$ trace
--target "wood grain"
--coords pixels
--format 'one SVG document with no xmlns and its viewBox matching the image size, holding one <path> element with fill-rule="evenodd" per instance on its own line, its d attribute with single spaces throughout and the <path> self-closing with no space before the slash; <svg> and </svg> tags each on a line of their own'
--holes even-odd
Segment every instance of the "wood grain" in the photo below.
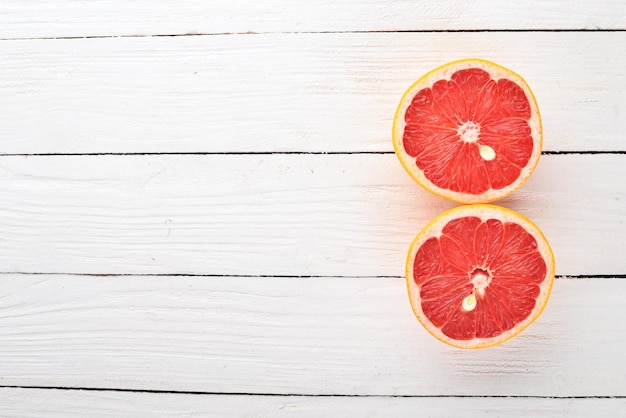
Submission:
<svg viewBox="0 0 626 418">
<path fill-rule="evenodd" d="M 429 30 L 504 29 L 626 29 L 626 7 L 622 3 L 609 0 L 599 0 L 592 3 L 575 1 L 548 2 L 537 0 L 522 2 L 511 0 L 498 1 L 484 0 L 469 3 L 458 0 L 445 0 L 434 2 L 423 0 L 414 1 L 406 0 L 391 1 L 361 0 L 357 6 L 349 0 L 294 2 L 283 0 L 274 0 L 260 3 L 252 0 L 235 0 L 227 2 L 212 2 L 190 1 L 173 3 L 163 0 L 154 1 L 144 0 L 129 2 L 114 0 L 95 2 L 88 1 L 13 0 L 1 2 L 0 10 L 0 38 L 112 36 L 137 36 L 170 34 L 268 32 Z"/>
<path fill-rule="evenodd" d="M 0 153 L 200 152 L 335 151 L 391 151 L 391 125 L 395 109 L 404 91 L 422 74 L 450 60 L 473 56 L 494 60 L 522 74 L 535 92 L 544 121 L 545 151 L 578 150 L 625 151 L 623 135 L 626 130 L 623 99 L 626 86 L 624 75 L 626 32 L 514 32 L 504 33 L 402 33 L 284 34 L 221 36 L 10 41 L 0 42 L 3 64 L 0 68 L 0 113 Z"/>
<path fill-rule="evenodd" d="M 626 331 L 624 295 L 626 279 L 557 279 L 549 304 L 537 322 L 511 341 L 489 350 L 465 351 L 443 345 L 428 334 L 412 316 L 403 278 L 309 278 L 123 277 L 44 276 L 2 275 L 0 279 L 0 373 L 3 385 L 85 387 L 266 394 L 412 396 L 470 395 L 535 396 L 626 396 L 626 365 L 622 360 Z"/>
<path fill-rule="evenodd" d="M 121 274 L 302 275 L 354 276 L 403 275 L 406 251 L 417 232 L 439 213 L 455 205 L 425 191 L 410 179 L 393 154 L 309 155 L 261 155 L 111 156 L 3 157 L 0 162 L 0 266 L 7 272 Z M 625 155 L 545 155 L 531 179 L 519 192 L 499 203 L 527 215 L 544 231 L 555 252 L 558 275 L 626 274 L 625 241 L 626 190 L 623 186 Z"/>
<path fill-rule="evenodd" d="M 414 416 L 418 410 L 421 416 L 441 416 L 447 414 L 471 418 L 504 412 L 511 417 L 545 417 L 566 416 L 570 418 L 587 418 L 591 416 L 620 417 L 626 408 L 626 399 L 536 399 L 520 398 L 391 398 L 369 397 L 363 398 L 325 397 L 275 396 L 270 397 L 258 396 L 189 395 L 39 390 L 25 389 L 0 389 L 0 397 L 3 401 L 0 407 L 0 414 L 14 418 L 80 418 L 96 416 L 106 418 L 130 417 L 134 418 L 187 417 L 207 416 L 214 417 L 289 417 L 352 416 L 385 417 Z"/>
</svg>

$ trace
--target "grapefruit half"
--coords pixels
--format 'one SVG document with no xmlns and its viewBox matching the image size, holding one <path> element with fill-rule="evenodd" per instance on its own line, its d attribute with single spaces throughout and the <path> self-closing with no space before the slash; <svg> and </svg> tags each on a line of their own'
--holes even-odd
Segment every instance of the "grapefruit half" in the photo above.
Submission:
<svg viewBox="0 0 626 418">
<path fill-rule="evenodd" d="M 433 70 L 416 81 L 402 97 L 394 118 L 392 137 L 395 151 L 402 165 L 417 182 L 429 191 L 456 202 L 468 204 L 492 202 L 511 194 L 525 182 L 535 169 L 541 154 L 542 142 L 542 131 L 540 113 L 533 94 L 526 82 L 518 75 L 510 70 L 491 62 L 479 59 L 466 59 L 449 63 Z"/>
<path fill-rule="evenodd" d="M 538 227 L 525 217 L 511 210 L 492 205 L 478 204 L 458 207 L 445 212 L 436 218 L 419 233 L 410 247 L 407 259 L 406 274 L 408 293 L 413 312 L 428 332 L 444 343 L 461 348 L 481 348 L 497 345 L 515 336 L 532 323 L 541 313 L 547 303 L 554 279 L 554 258 L 550 246 Z"/>
</svg>

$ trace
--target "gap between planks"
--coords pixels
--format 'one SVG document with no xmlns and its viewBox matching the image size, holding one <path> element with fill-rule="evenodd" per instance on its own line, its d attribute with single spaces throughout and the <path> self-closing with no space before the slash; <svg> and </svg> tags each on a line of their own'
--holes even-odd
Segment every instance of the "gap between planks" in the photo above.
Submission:
<svg viewBox="0 0 626 418">
<path fill-rule="evenodd" d="M 331 30 L 325 31 L 247 31 L 221 32 L 191 33 L 147 34 L 100 35 L 72 36 L 18 37 L 12 37 L 0 38 L 0 41 L 52 40 L 100 39 L 131 38 L 154 38 L 216 36 L 248 36 L 271 35 L 296 35 L 300 34 L 304 35 L 315 34 L 329 35 L 342 34 L 364 34 L 387 33 L 531 33 L 535 32 L 540 33 L 563 32 L 567 33 L 580 32 L 626 32 L 626 29 L 620 28 L 594 28 L 590 29 L 562 28 L 544 29 L 435 29 L 413 30 L 355 30 L 335 31 Z"/>
<path fill-rule="evenodd" d="M 542 395 L 465 395 L 461 394 L 445 395 L 388 395 L 366 394 L 315 394 L 293 393 L 274 393 L 234 392 L 195 391 L 119 388 L 93 387 L 49 386 L 0 385 L 0 389 L 54 390 L 65 391 L 115 392 L 136 393 L 159 394 L 198 395 L 223 396 L 251 396 L 284 397 L 323 398 L 418 398 L 422 399 L 455 398 L 478 398 L 501 399 L 626 399 L 626 396 L 618 395 L 590 395 L 564 396 Z"/>
<path fill-rule="evenodd" d="M 248 274 L 200 274 L 178 273 L 82 273 L 60 272 L 0 272 L 0 276 L 18 275 L 31 276 L 58 276 L 91 277 L 105 277 L 109 278 L 118 277 L 186 277 L 191 278 L 195 277 L 204 278 L 270 278 L 293 279 L 324 279 L 328 278 L 347 279 L 403 279 L 405 276 L 395 275 L 300 275 L 260 274 L 256 275 Z M 562 280 L 591 279 L 626 279 L 626 274 L 584 274 L 582 275 L 555 275 L 555 279 Z"/>
<path fill-rule="evenodd" d="M 234 151 L 212 152 L 196 151 L 198 152 L 118 152 L 84 153 L 12 153 L 0 154 L 0 157 L 59 157 L 82 156 L 143 156 L 178 155 L 183 156 L 188 155 L 192 156 L 203 155 L 389 155 L 394 154 L 394 151 Z M 626 150 L 614 150 L 610 151 L 594 150 L 566 150 L 564 151 L 542 151 L 542 155 L 622 155 L 626 154 Z"/>
</svg>

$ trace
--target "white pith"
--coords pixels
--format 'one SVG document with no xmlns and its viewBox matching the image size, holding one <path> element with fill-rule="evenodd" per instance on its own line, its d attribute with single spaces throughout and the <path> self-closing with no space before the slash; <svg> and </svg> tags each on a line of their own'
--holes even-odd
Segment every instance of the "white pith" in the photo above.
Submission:
<svg viewBox="0 0 626 418">
<path fill-rule="evenodd" d="M 480 297 L 484 296 L 485 290 L 489 285 L 491 279 L 490 275 L 480 272 L 476 272 L 478 273 L 473 273 L 471 277 L 471 281 L 474 286 L 474 290 Z"/>
<path fill-rule="evenodd" d="M 480 133 L 480 126 L 472 121 L 468 121 L 458 127 L 457 134 L 460 137 L 461 141 L 469 143 L 474 143 L 478 142 Z"/>
</svg>

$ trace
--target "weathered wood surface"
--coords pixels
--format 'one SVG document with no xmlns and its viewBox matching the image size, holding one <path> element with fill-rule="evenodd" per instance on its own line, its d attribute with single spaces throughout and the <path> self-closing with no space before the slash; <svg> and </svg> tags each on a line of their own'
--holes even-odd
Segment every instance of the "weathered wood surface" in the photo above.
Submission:
<svg viewBox="0 0 626 418">
<path fill-rule="evenodd" d="M 2 385 L 66 387 L 92 387 L 221 393 L 387 396 L 497 395 L 506 396 L 626 396 L 626 363 L 622 362 L 626 331 L 624 295 L 626 279 L 557 279 L 549 304 L 538 321 L 513 340 L 489 350 L 465 351 L 449 347 L 433 339 L 415 320 L 407 300 L 405 284 L 402 278 L 167 277 L 143 276 L 105 277 L 4 275 L 1 280 L 0 350 Z"/>
<path fill-rule="evenodd" d="M 349 0 L 295 2 L 287 0 L 274 0 L 262 2 L 251 0 L 235 0 L 224 2 L 145 0 L 128 2 L 122 0 L 94 1 L 80 0 L 5 0 L 0 6 L 0 38 L 115 36 L 178 35 L 206 33 L 311 32 L 445 30 L 526 29 L 626 29 L 626 6 L 622 1 L 598 0 L 591 2 L 565 0 L 556 2 L 536 0 L 521 2 L 513 0 L 485 0 L 470 2 L 459 0 L 395 0 L 389 1 L 363 0 L 356 4 Z"/>
<path fill-rule="evenodd" d="M 473 56 L 491 59 L 520 73 L 532 87 L 542 112 L 546 151 L 625 151 L 623 136 L 626 128 L 623 106 L 626 82 L 622 69 L 626 67 L 626 32 L 521 32 L 501 33 L 484 32 L 478 33 L 386 33 L 284 34 L 150 38 L 127 38 L 0 41 L 0 96 L 0 153 L 204 152 L 331 151 L 391 151 L 391 127 L 393 115 L 404 91 L 422 74 L 448 61 Z"/>
<path fill-rule="evenodd" d="M 626 3 L 615 1 L 372 1 L 320 1 L 222 2 L 11 0 L 0 4 L 0 356 L 0 417 L 323 416 L 451 416 L 626 416 L 625 322 L 626 250 L 625 77 Z M 554 247 L 558 276 L 548 308 L 533 326 L 501 347 L 477 352 L 452 349 L 431 338 L 412 316 L 402 276 L 407 245 L 426 222 L 453 205 L 423 191 L 409 179 L 391 152 L 390 132 L 393 113 L 402 93 L 416 78 L 437 65 L 469 55 L 494 60 L 520 73 L 533 88 L 543 116 L 546 151 L 535 174 L 521 190 L 499 204 L 521 211 L 539 225 Z"/>
<path fill-rule="evenodd" d="M 403 275 L 407 247 L 426 222 L 454 204 L 427 193 L 408 177 L 393 154 L 311 155 L 266 155 L 102 156 L 10 157 L 0 158 L 0 264 L 4 272 L 118 274 L 308 275 L 351 276 Z M 626 208 L 624 178 L 626 159 L 624 155 L 574 155 L 544 155 L 533 177 L 513 196 L 499 203 L 529 216 L 545 233 L 555 252 L 558 275 L 623 274 L 626 270 L 626 225 L 623 221 Z"/>
</svg>

